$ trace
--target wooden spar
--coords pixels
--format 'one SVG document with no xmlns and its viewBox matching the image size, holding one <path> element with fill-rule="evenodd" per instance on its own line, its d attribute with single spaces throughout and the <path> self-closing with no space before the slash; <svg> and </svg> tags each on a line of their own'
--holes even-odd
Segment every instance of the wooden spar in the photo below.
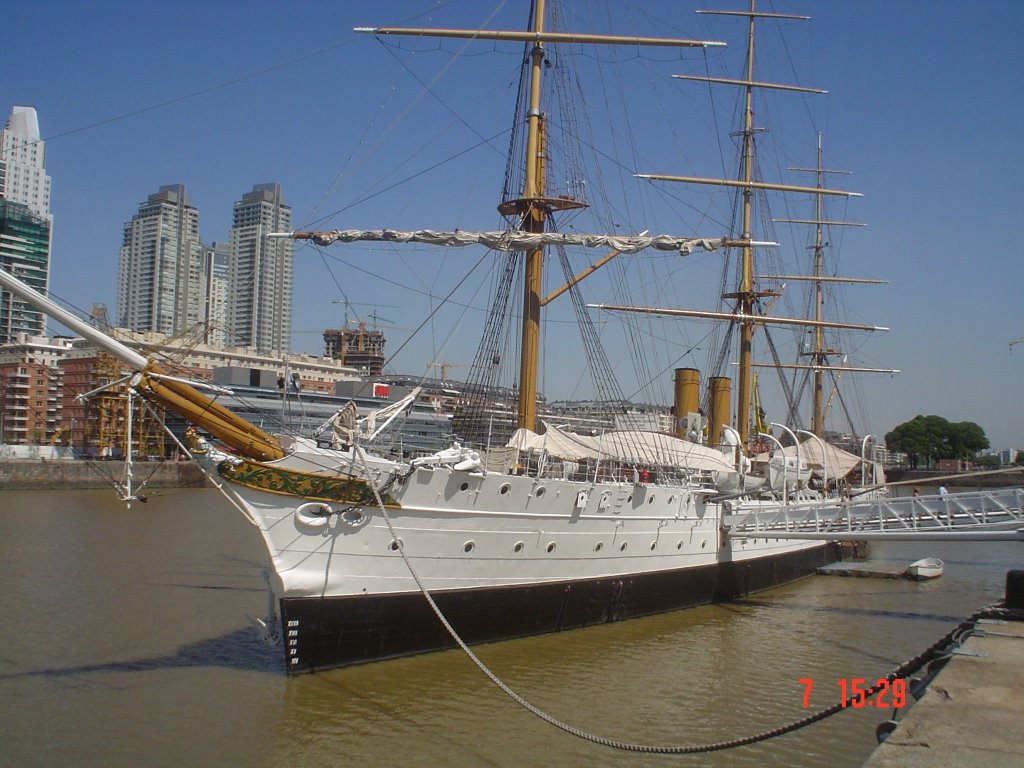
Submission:
<svg viewBox="0 0 1024 768">
<path fill-rule="evenodd" d="M 541 26 L 532 31 L 514 31 L 413 28 L 391 27 L 357 27 L 353 31 L 381 35 L 392 35 L 519 42 L 603 44 L 674 47 L 724 47 L 726 43 L 718 41 L 703 41 L 699 40 L 572 33 L 545 32 Z"/>
<path fill-rule="evenodd" d="M 772 221 L 776 223 L 790 223 L 810 225 L 833 226 L 865 227 L 867 225 L 863 223 L 841 221 L 802 219 L 777 219 L 773 218 Z"/>
<path fill-rule="evenodd" d="M 139 373 L 132 383 L 135 389 L 146 398 L 174 412 L 233 448 L 246 457 L 261 461 L 283 458 L 286 454 L 277 439 L 233 413 L 186 383 L 164 377 L 158 378 L 146 375 L 164 373 L 160 366 L 121 342 L 96 329 L 16 278 L 7 271 L 0 269 L 0 284 L 53 319 L 92 342 Z"/>
<path fill-rule="evenodd" d="M 862 197 L 862 193 L 830 189 L 820 189 L 816 187 L 809 187 L 742 180 L 723 179 L 655 174 L 635 174 L 634 177 L 652 180 L 721 186 L 738 187 L 747 190 L 767 190 L 793 192 L 818 195 L 826 195 L 856 197 Z"/>
<path fill-rule="evenodd" d="M 799 275 L 779 275 L 768 274 L 755 276 L 760 279 L 824 282 L 844 283 L 857 284 L 889 284 L 887 280 L 833 276 Z"/>
<path fill-rule="evenodd" d="M 675 79 L 741 86 L 751 86 L 749 87 L 808 93 L 819 94 L 828 94 L 827 90 L 818 89 L 814 88 L 762 82 L 724 78 L 715 78 L 699 76 L 683 75 L 673 75 L 674 80 Z"/>
<path fill-rule="evenodd" d="M 552 292 L 541 301 L 541 306 L 545 306 L 552 301 L 579 283 L 591 274 L 609 262 L 617 256 L 620 255 L 620 251 L 612 251 L 593 264 L 583 269 L 569 281 L 564 284 Z"/>
<path fill-rule="evenodd" d="M 877 368 L 871 367 L 839 366 L 820 365 L 808 364 L 786 364 L 764 363 L 753 363 L 754 367 L 772 368 L 776 368 L 796 370 L 803 370 L 847 372 L 899 373 L 898 369 Z"/>
<path fill-rule="evenodd" d="M 158 379 L 148 376 L 145 371 L 134 385 L 135 389 L 146 398 L 178 414 L 197 427 L 208 431 L 213 437 L 231 447 L 245 457 L 259 461 L 278 459 L 286 455 L 277 439 L 233 413 L 187 384 L 164 378 Z M 159 372 L 159 368 L 153 364 L 146 371 Z"/>
<path fill-rule="evenodd" d="M 801 318 L 788 318 L 764 315 L 696 310 L 599 304 L 587 304 L 586 307 L 611 311 L 620 311 L 717 320 L 731 320 L 742 323 L 790 325 L 868 331 L 889 331 L 887 327 L 814 320 Z"/>
<path fill-rule="evenodd" d="M 754 11 L 752 2 L 750 10 L 746 11 L 699 10 L 695 11 L 697 14 L 745 17 L 797 20 L 811 20 L 809 16 L 759 12 Z"/>
</svg>

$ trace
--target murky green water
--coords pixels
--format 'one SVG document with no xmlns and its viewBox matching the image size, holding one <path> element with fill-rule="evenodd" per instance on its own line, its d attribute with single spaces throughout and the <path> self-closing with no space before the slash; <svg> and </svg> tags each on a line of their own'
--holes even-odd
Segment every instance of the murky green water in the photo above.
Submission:
<svg viewBox="0 0 1024 768">
<path fill-rule="evenodd" d="M 353 766 L 592 766 L 731 765 L 859 766 L 874 748 L 874 729 L 892 710 L 851 710 L 804 730 L 754 746 L 696 757 L 663 757 L 619 752 L 568 736 L 526 712 L 483 676 L 461 652 L 454 651 L 287 679 L 279 650 L 262 645 L 247 618 L 265 613 L 266 597 L 261 572 L 267 559 L 257 532 L 210 491 L 169 491 L 127 511 L 107 491 L 0 492 L 0 766 L 266 766 L 294 768 Z M 947 561 L 946 575 L 932 583 L 818 576 L 735 604 L 714 606 L 590 629 L 479 647 L 479 656 L 516 691 L 561 720 L 611 738 L 640 743 L 685 744 L 724 740 L 768 729 L 839 701 L 838 680 L 861 677 L 872 681 L 934 641 L 970 612 L 1002 595 L 1005 570 L 1024 564 L 1024 549 L 1018 544 L 924 544 L 874 545 L 873 556 L 905 562 L 934 553 Z M 809 709 L 804 708 L 802 677 L 814 680 Z"/>
</svg>

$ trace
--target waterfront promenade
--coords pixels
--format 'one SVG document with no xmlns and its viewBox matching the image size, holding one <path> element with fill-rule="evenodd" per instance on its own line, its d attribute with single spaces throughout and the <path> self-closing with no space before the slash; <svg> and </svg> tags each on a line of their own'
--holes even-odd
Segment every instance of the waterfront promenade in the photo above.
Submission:
<svg viewBox="0 0 1024 768">
<path fill-rule="evenodd" d="M 0 461 L 0 490 L 40 490 L 103 489 L 111 487 L 111 478 L 121 480 L 124 475 L 124 461 L 118 461 L 10 459 Z M 190 461 L 143 461 L 133 463 L 133 483 L 137 486 L 144 482 L 147 487 L 158 488 L 185 487 L 201 487 L 206 481 L 201 470 Z"/>
<path fill-rule="evenodd" d="M 982 622 L 948 663 L 931 682 L 926 692 L 865 764 L 865 768 L 951 768 L 955 766 L 988 766 L 997 767 L 1024 766 L 1024 733 L 1021 726 L 1021 714 L 1024 710 L 1024 621 Z"/>
</svg>

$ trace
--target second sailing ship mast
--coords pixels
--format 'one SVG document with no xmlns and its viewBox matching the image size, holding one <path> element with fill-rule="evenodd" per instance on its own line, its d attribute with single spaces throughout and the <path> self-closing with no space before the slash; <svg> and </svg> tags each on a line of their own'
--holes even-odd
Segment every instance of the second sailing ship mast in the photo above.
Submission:
<svg viewBox="0 0 1024 768">
<path fill-rule="evenodd" d="M 713 15 L 746 17 L 748 21 L 747 52 L 744 80 L 682 75 L 673 75 L 679 79 L 736 86 L 744 88 L 744 107 L 740 178 L 736 180 L 645 174 L 639 177 L 654 180 L 737 187 L 742 189 L 741 238 L 742 247 L 739 283 L 735 292 L 722 297 L 736 301 L 734 313 L 713 313 L 676 310 L 665 314 L 700 317 L 719 317 L 740 323 L 740 342 L 736 413 L 736 427 L 742 444 L 749 440 L 752 393 L 753 339 L 757 325 L 766 323 L 801 324 L 819 327 L 841 327 L 820 320 L 814 321 L 769 317 L 758 314 L 758 299 L 772 294 L 757 291 L 754 282 L 754 241 L 752 235 L 753 193 L 758 190 L 772 190 L 824 195 L 857 196 L 855 192 L 754 181 L 755 135 L 759 130 L 754 124 L 753 95 L 756 88 L 823 94 L 825 90 L 755 81 L 755 25 L 757 19 L 808 20 L 806 16 L 757 12 L 755 0 L 750 0 L 747 11 L 722 11 L 702 10 L 697 13 Z M 869 330 L 882 330 L 871 326 L 841 326 Z"/>
</svg>

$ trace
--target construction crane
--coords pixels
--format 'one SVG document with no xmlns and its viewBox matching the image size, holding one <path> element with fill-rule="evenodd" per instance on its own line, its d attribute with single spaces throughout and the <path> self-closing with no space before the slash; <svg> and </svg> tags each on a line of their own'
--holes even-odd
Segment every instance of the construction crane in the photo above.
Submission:
<svg viewBox="0 0 1024 768">
<path fill-rule="evenodd" d="M 434 361 L 427 364 L 429 368 L 436 368 L 440 369 L 440 377 L 443 381 L 448 379 L 448 368 L 464 368 L 469 367 L 469 364 L 457 363 L 452 363 L 445 361 Z"/>
<path fill-rule="evenodd" d="M 331 304 L 342 304 L 345 308 L 345 315 L 343 327 L 347 327 L 350 323 L 349 316 L 349 308 L 355 306 L 362 306 L 371 307 L 375 310 L 380 307 L 387 308 L 401 308 L 396 305 L 390 305 L 370 304 L 354 302 L 346 299 L 340 300 L 332 300 Z M 372 320 L 377 317 L 374 312 L 369 315 Z M 354 313 L 356 316 L 358 322 L 358 313 Z"/>
</svg>

